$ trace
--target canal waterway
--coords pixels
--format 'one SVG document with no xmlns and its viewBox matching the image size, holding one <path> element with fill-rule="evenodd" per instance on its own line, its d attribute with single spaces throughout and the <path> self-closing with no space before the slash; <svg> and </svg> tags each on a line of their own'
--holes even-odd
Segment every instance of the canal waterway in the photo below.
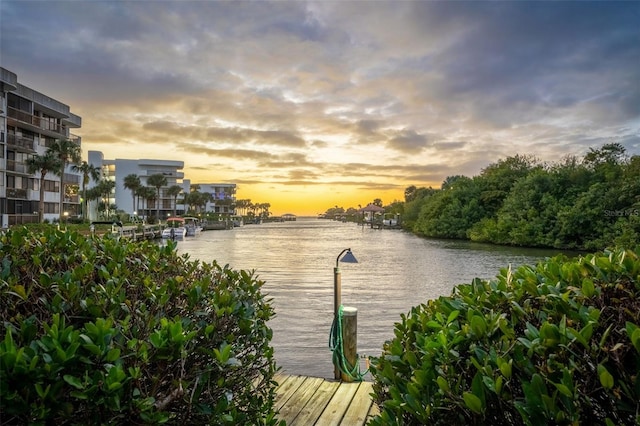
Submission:
<svg viewBox="0 0 640 426">
<path fill-rule="evenodd" d="M 358 351 L 360 355 L 378 356 L 385 341 L 393 338 L 394 323 L 414 306 L 443 295 L 449 295 L 455 285 L 469 282 L 476 277 L 493 279 L 503 267 L 532 264 L 554 255 L 556 251 L 504 247 L 460 241 L 425 239 L 400 230 L 377 230 L 355 224 L 299 217 L 297 221 L 244 226 L 230 230 L 205 232 L 178 242 L 178 253 L 189 253 L 191 258 L 209 262 L 214 260 L 223 265 L 227 264 L 236 269 L 254 270 L 265 283 L 263 290 L 273 301 L 277 316 L 269 322 L 274 333 L 272 342 L 277 363 L 285 373 L 333 378 L 333 368 L 328 343 L 333 314 L 333 284 L 336 259 L 343 249 L 351 248 L 358 264 L 340 263 L 342 282 L 342 305 L 358 308 Z"/>
</svg>

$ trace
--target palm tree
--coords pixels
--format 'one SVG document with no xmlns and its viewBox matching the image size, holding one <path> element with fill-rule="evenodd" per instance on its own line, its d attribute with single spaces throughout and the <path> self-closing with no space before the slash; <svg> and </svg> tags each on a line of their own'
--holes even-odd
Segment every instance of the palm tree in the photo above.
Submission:
<svg viewBox="0 0 640 426">
<path fill-rule="evenodd" d="M 162 174 L 153 174 L 147 178 L 147 184 L 152 187 L 156 187 L 156 212 L 157 220 L 160 221 L 160 215 L 159 211 L 160 209 L 160 190 L 162 187 L 167 185 L 167 178 Z"/>
<path fill-rule="evenodd" d="M 176 213 L 177 203 L 177 199 L 178 195 L 183 191 L 182 187 L 178 185 L 173 185 L 167 189 L 166 194 L 169 196 L 173 197 L 173 214 L 175 217 Z"/>
<path fill-rule="evenodd" d="M 87 202 L 89 201 L 98 200 L 103 196 L 100 192 L 101 188 L 97 185 L 89 189 L 87 189 L 84 195 Z"/>
<path fill-rule="evenodd" d="M 130 190 L 132 194 L 133 202 L 133 209 L 136 213 L 138 210 L 136 203 L 136 197 L 138 189 L 141 187 L 141 181 L 139 176 L 135 174 L 130 174 L 126 176 L 125 175 L 123 183 L 125 188 Z"/>
<path fill-rule="evenodd" d="M 140 188 L 140 195 L 145 201 L 147 209 L 148 209 L 150 204 L 152 204 L 156 199 L 156 192 L 153 188 L 149 187 L 144 187 Z M 147 220 L 148 222 L 148 217 Z M 159 218 L 158 221 L 159 223 Z"/>
<path fill-rule="evenodd" d="M 201 202 L 202 211 L 206 214 L 206 207 L 207 203 L 210 203 L 215 201 L 215 200 L 214 196 L 210 193 L 202 193 Z"/>
<path fill-rule="evenodd" d="M 84 161 L 80 165 L 75 164 L 72 166 L 72 170 L 82 173 L 83 177 L 82 184 L 82 193 L 83 197 L 82 214 L 83 219 L 87 219 L 88 203 L 86 193 L 86 187 L 90 180 L 98 181 L 101 175 L 101 169 Z"/>
<path fill-rule="evenodd" d="M 47 152 L 49 152 L 58 159 L 59 169 L 53 172 L 60 177 L 60 190 L 59 213 L 59 221 L 62 222 L 64 217 L 64 197 L 65 193 L 64 186 L 64 173 L 68 164 L 79 164 L 81 160 L 81 150 L 79 145 L 74 141 L 67 139 L 58 139 L 48 148 Z"/>
<path fill-rule="evenodd" d="M 115 182 L 111 180 L 103 179 L 96 187 L 99 194 L 103 201 L 105 207 L 105 211 L 106 219 L 108 219 L 110 214 L 109 209 L 111 205 L 109 201 L 112 191 L 115 187 Z"/>
<path fill-rule="evenodd" d="M 266 218 L 268 218 L 270 214 L 269 210 L 271 206 L 270 203 L 262 203 L 263 215 Z"/>
<path fill-rule="evenodd" d="M 153 191 L 155 196 L 155 191 L 151 188 L 146 187 L 141 185 L 141 186 L 136 189 L 134 193 L 137 200 L 138 201 L 137 206 L 138 208 L 141 199 L 144 201 L 142 211 L 142 216 L 146 216 L 145 210 L 147 197 L 146 197 L 148 192 Z"/>
<path fill-rule="evenodd" d="M 191 208 L 192 202 L 192 193 L 184 193 L 184 197 L 183 198 L 182 203 L 185 207 L 185 214 L 187 214 Z"/>
<path fill-rule="evenodd" d="M 243 216 L 247 214 L 247 210 L 250 204 L 251 204 L 251 200 L 249 199 L 241 199 L 236 201 L 236 206 Z"/>
<path fill-rule="evenodd" d="M 58 159 L 52 155 L 48 150 L 44 155 L 37 155 L 32 157 L 27 160 L 27 165 L 29 173 L 34 174 L 40 171 L 39 197 L 39 205 L 38 218 L 39 222 L 43 222 L 44 210 L 44 190 L 45 188 L 44 181 L 46 174 L 51 171 L 59 169 Z"/>
</svg>

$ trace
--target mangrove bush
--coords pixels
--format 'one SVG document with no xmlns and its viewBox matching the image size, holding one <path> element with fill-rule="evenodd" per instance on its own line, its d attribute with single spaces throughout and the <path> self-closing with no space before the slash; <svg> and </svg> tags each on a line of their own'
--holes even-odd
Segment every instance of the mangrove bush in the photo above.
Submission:
<svg viewBox="0 0 640 426">
<path fill-rule="evenodd" d="M 275 314 L 269 302 L 261 292 L 262 282 L 249 272 L 197 261 L 176 254 L 175 244 L 133 243 L 109 237 L 87 237 L 75 232 L 62 232 L 54 229 L 32 232 L 24 228 L 13 228 L 0 235 L 0 407 L 3 424 L 229 424 L 274 424 L 275 363 L 270 342 L 273 333 L 266 323 Z"/>
<path fill-rule="evenodd" d="M 640 424 L 640 250 L 620 250 L 593 253 L 573 260 L 559 256 L 533 266 L 503 269 L 494 280 L 475 279 L 472 283 L 457 286 L 450 297 L 441 297 L 414 308 L 395 325 L 395 338 L 384 345 L 383 353 L 372 361 L 375 399 L 381 408 L 380 415 L 372 420 L 371 425 L 442 425 L 465 424 L 516 425 L 579 424 L 622 425 Z"/>
</svg>

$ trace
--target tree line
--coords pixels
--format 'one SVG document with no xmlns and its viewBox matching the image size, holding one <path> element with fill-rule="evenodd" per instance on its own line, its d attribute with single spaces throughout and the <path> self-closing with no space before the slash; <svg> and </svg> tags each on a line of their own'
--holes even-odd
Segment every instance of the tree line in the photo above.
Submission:
<svg viewBox="0 0 640 426">
<path fill-rule="evenodd" d="M 429 237 L 462 239 L 508 245 L 586 250 L 600 249 L 613 245 L 635 246 L 640 239 L 640 155 L 628 156 L 624 147 L 616 142 L 591 149 L 583 157 L 569 156 L 553 163 L 544 163 L 529 155 L 517 155 L 503 159 L 483 169 L 479 175 L 470 177 L 460 175 L 447 177 L 439 189 L 410 186 L 405 191 L 403 226 L 416 234 Z"/>
</svg>

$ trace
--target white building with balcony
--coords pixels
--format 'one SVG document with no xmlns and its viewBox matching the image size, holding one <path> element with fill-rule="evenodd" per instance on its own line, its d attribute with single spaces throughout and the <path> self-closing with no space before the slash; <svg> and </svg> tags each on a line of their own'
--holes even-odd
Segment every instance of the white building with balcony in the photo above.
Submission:
<svg viewBox="0 0 640 426">
<path fill-rule="evenodd" d="M 167 193 L 168 188 L 175 185 L 183 187 L 183 191 L 188 191 L 190 187 L 183 182 L 184 174 L 182 170 L 184 166 L 184 161 L 144 159 L 105 159 L 102 152 L 96 151 L 88 151 L 88 163 L 101 170 L 103 179 L 115 181 L 113 195 L 108 202 L 115 205 L 119 211 L 123 211 L 131 215 L 142 217 L 150 216 L 155 217 L 158 209 L 161 221 L 171 214 L 179 207 L 175 204 L 176 199 Z M 125 188 L 125 178 L 129 175 L 135 175 L 139 177 L 141 186 L 146 187 L 150 186 L 147 181 L 149 177 L 156 174 L 162 174 L 168 182 L 160 190 L 160 199 L 149 203 L 141 197 L 136 197 L 129 188 Z M 90 218 L 93 220 L 97 219 L 97 205 L 94 201 L 90 210 Z M 97 182 L 91 182 L 90 187 L 96 186 Z"/>
<path fill-rule="evenodd" d="M 211 201 L 208 201 L 205 208 L 205 212 L 217 213 L 223 216 L 235 215 L 236 188 L 236 184 L 228 183 L 203 183 L 198 184 L 200 192 L 211 194 Z"/>
<path fill-rule="evenodd" d="M 210 194 L 210 201 L 206 202 L 205 210 L 198 213 L 217 213 L 223 215 L 235 215 L 236 184 L 222 183 L 198 184 L 191 185 L 191 181 L 184 178 L 183 170 L 184 166 L 184 161 L 149 159 L 105 159 L 103 153 L 99 151 L 88 151 L 88 163 L 101 170 L 102 179 L 115 181 L 115 186 L 108 204 L 115 205 L 118 211 L 122 211 L 132 216 L 155 218 L 159 210 L 159 219 L 163 221 L 173 214 L 184 215 L 186 206 L 183 204 L 184 196 L 196 187 L 199 192 Z M 151 187 L 155 190 L 148 182 L 148 178 L 156 174 L 162 174 L 166 179 L 166 184 L 160 188 L 160 199 L 147 202 L 143 197 L 136 197 L 129 188 L 125 187 L 125 178 L 129 175 L 138 175 L 142 187 Z M 91 220 L 103 220 L 98 215 L 97 202 L 92 202 L 89 209 Z M 182 187 L 182 192 L 177 196 L 170 194 L 169 188 L 176 185 Z M 94 187 L 99 182 L 90 182 L 89 187 Z"/>
<path fill-rule="evenodd" d="M 30 157 L 44 154 L 49 146 L 57 139 L 68 139 L 80 145 L 82 140 L 69 130 L 81 127 L 81 118 L 70 112 L 69 106 L 19 83 L 16 74 L 0 66 L 0 226 L 4 227 L 21 223 L 37 222 L 40 197 L 39 193 L 40 185 L 44 186 L 44 219 L 51 221 L 58 219 L 60 215 L 60 190 L 66 193 L 63 205 L 64 213 L 69 216 L 79 216 L 81 205 L 78 191 L 81 181 L 81 174 L 73 172 L 69 166 L 62 179 L 51 172 L 47 173 L 41 183 L 39 174 L 30 174 L 26 163 Z"/>
</svg>

